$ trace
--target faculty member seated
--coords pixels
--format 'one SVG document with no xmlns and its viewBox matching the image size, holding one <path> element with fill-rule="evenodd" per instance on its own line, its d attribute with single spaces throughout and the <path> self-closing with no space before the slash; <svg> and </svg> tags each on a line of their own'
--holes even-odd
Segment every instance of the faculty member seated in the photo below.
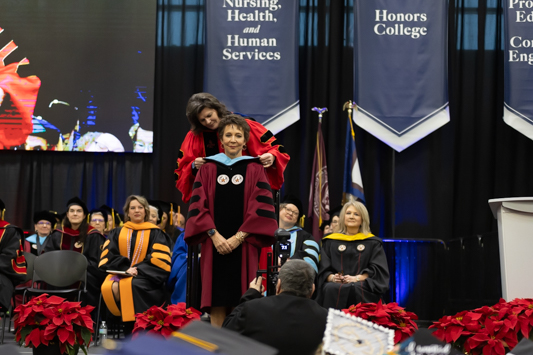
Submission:
<svg viewBox="0 0 533 355">
<path fill-rule="evenodd" d="M 241 298 L 240 303 L 231 314 L 226 317 L 223 327 L 232 330 L 278 349 L 279 355 L 292 354 L 304 355 L 313 354 L 321 342 L 326 325 L 327 311 L 310 298 L 314 290 L 315 272 L 310 264 L 302 260 L 289 260 L 280 269 L 278 282 L 276 288 L 276 296 L 262 297 L 262 277 L 254 279 L 250 284 L 250 288 Z"/>
</svg>

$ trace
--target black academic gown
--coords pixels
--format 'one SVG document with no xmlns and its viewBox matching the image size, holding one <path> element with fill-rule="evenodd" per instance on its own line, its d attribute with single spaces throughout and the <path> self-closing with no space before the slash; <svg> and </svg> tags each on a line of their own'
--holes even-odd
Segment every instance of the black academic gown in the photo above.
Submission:
<svg viewBox="0 0 533 355">
<path fill-rule="evenodd" d="M 72 250 L 83 254 L 86 258 L 88 263 L 87 270 L 87 293 L 83 296 L 86 303 L 94 307 L 98 307 L 100 289 L 101 285 L 105 278 L 106 273 L 98 269 L 98 265 L 103 245 L 106 240 L 105 236 L 89 225 L 87 234 L 84 244 L 78 243 L 79 235 L 79 230 L 74 230 L 67 227 L 62 227 L 55 230 L 49 237 L 44 247 L 43 252 L 58 250 Z"/>
<path fill-rule="evenodd" d="M 112 270 L 125 271 L 134 266 L 139 271 L 136 277 L 108 275 L 101 288 L 104 300 L 110 312 L 116 316 L 121 316 L 124 322 L 135 321 L 135 313 L 142 313 L 152 306 L 162 306 L 168 299 L 164 284 L 168 278 L 171 268 L 170 246 L 171 242 L 167 235 L 156 226 L 148 222 L 137 224 L 130 222 L 126 222 L 123 227 L 117 228 L 111 231 L 104 246 L 99 266 L 102 271 Z M 119 282 L 120 304 L 115 303 L 111 288 L 114 282 Z"/>
<path fill-rule="evenodd" d="M 0 220 L 0 306 L 4 308 L 8 308 L 15 287 L 24 281 L 26 277 L 26 262 L 24 257 L 21 243 L 22 235 L 22 230 L 5 222 Z"/>
<path fill-rule="evenodd" d="M 366 235 L 360 233 L 353 236 L 349 236 L 338 233 L 333 233 L 322 239 L 322 249 L 318 281 L 319 287 L 317 302 L 326 308 L 344 309 L 353 304 L 378 302 L 389 287 L 389 273 L 387 261 L 381 239 L 370 234 Z M 328 276 L 336 273 L 354 276 L 367 273 L 369 277 L 361 282 L 342 284 L 327 281 Z"/>
<path fill-rule="evenodd" d="M 318 270 L 320 250 L 320 246 L 316 243 L 315 239 L 311 234 L 300 228 L 296 231 L 296 242 L 294 250 L 294 254 L 289 258 L 294 259 L 299 259 L 307 261 L 316 271 Z"/>
</svg>

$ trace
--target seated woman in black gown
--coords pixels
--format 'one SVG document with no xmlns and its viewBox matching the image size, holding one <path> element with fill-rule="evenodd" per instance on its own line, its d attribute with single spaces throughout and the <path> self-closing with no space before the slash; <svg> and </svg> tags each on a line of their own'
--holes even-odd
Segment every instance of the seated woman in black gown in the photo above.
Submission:
<svg viewBox="0 0 533 355">
<path fill-rule="evenodd" d="M 87 293 L 85 294 L 86 302 L 97 308 L 100 288 L 106 274 L 98 269 L 98 265 L 102 246 L 105 241 L 105 236 L 100 232 L 88 224 L 87 219 L 88 210 L 86 204 L 79 197 L 74 197 L 67 202 L 67 211 L 61 225 L 57 226 L 53 233 L 49 236 L 43 252 L 58 250 L 69 250 L 81 253 L 87 258 Z M 64 267 L 68 268 L 68 264 Z"/>
<path fill-rule="evenodd" d="M 170 241 L 166 234 L 155 225 L 148 222 L 149 210 L 149 205 L 146 199 L 141 196 L 132 195 L 127 198 L 124 209 L 126 223 L 121 227 L 113 229 L 104 245 L 99 266 L 101 270 L 128 272 L 124 275 L 108 274 L 101 288 L 102 296 L 109 311 L 116 316 L 120 316 L 124 322 L 135 322 L 135 314 L 143 312 L 154 305 L 161 306 L 168 299 L 163 285 L 169 276 L 171 259 L 170 252 Z M 130 323 L 127 328 L 132 329 L 134 323 Z"/>
<path fill-rule="evenodd" d="M 205 158 L 206 162 L 198 171 L 193 187 L 191 202 L 185 232 L 185 241 L 190 245 L 201 244 L 202 255 L 200 260 L 202 281 L 201 309 L 210 313 L 212 325 L 220 327 L 226 315 L 238 304 L 240 297 L 247 289 L 249 284 L 256 276 L 260 248 L 272 245 L 274 241 L 274 235 L 277 225 L 271 190 L 265 170 L 257 157 L 243 156 L 250 129 L 245 119 L 236 115 L 229 115 L 222 118 L 218 126 L 218 133 L 225 152 Z"/>
<path fill-rule="evenodd" d="M 338 232 L 325 236 L 322 241 L 322 251 L 319 272 L 319 292 L 317 300 L 324 308 L 344 309 L 353 304 L 378 302 L 389 287 L 389 270 L 381 239 L 371 234 L 369 216 L 367 209 L 362 203 L 351 201 L 345 204 L 340 214 Z"/>
</svg>

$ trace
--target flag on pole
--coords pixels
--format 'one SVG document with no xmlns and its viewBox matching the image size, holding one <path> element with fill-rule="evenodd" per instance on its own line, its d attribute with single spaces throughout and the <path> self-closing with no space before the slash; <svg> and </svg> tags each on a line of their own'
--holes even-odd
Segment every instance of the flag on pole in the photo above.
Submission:
<svg viewBox="0 0 533 355">
<path fill-rule="evenodd" d="M 316 146 L 313 163 L 312 178 L 310 186 L 309 203 L 308 215 L 312 220 L 312 234 L 317 241 L 322 238 L 322 232 L 320 229 L 321 222 L 329 219 L 329 193 L 327 169 L 327 165 L 325 151 L 325 146 L 321 127 L 322 113 L 328 109 L 313 108 L 313 110 L 319 112 L 319 122 L 316 141 Z"/>
<path fill-rule="evenodd" d="M 352 199 L 355 200 L 359 200 L 365 202 L 364 192 L 362 179 L 356 150 L 354 128 L 353 130 L 352 114 L 352 103 L 349 102 L 348 116 L 346 140 L 345 151 L 344 181 L 343 184 L 343 204 Z"/>
</svg>

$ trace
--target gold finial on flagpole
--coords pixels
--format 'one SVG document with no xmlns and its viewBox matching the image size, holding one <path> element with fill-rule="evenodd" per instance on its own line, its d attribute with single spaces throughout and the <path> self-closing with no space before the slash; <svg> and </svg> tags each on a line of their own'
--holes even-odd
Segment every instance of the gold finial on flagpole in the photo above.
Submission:
<svg viewBox="0 0 533 355">
<path fill-rule="evenodd" d="M 354 106 L 353 102 L 350 100 L 345 103 L 344 103 L 343 107 L 343 111 L 349 110 L 348 111 L 348 112 L 350 115 Z"/>
<path fill-rule="evenodd" d="M 357 105 L 350 100 L 348 100 L 343 106 L 343 111 L 346 111 L 347 109 L 348 114 L 348 118 L 350 123 L 352 138 L 355 139 L 355 135 L 353 127 L 352 118 L 352 112 L 354 108 L 357 109 Z"/>
<path fill-rule="evenodd" d="M 323 113 L 328 111 L 328 109 L 326 107 L 322 108 L 317 107 L 313 107 L 312 110 L 313 111 L 315 111 L 319 113 L 319 123 L 323 122 L 322 121 Z"/>
</svg>

